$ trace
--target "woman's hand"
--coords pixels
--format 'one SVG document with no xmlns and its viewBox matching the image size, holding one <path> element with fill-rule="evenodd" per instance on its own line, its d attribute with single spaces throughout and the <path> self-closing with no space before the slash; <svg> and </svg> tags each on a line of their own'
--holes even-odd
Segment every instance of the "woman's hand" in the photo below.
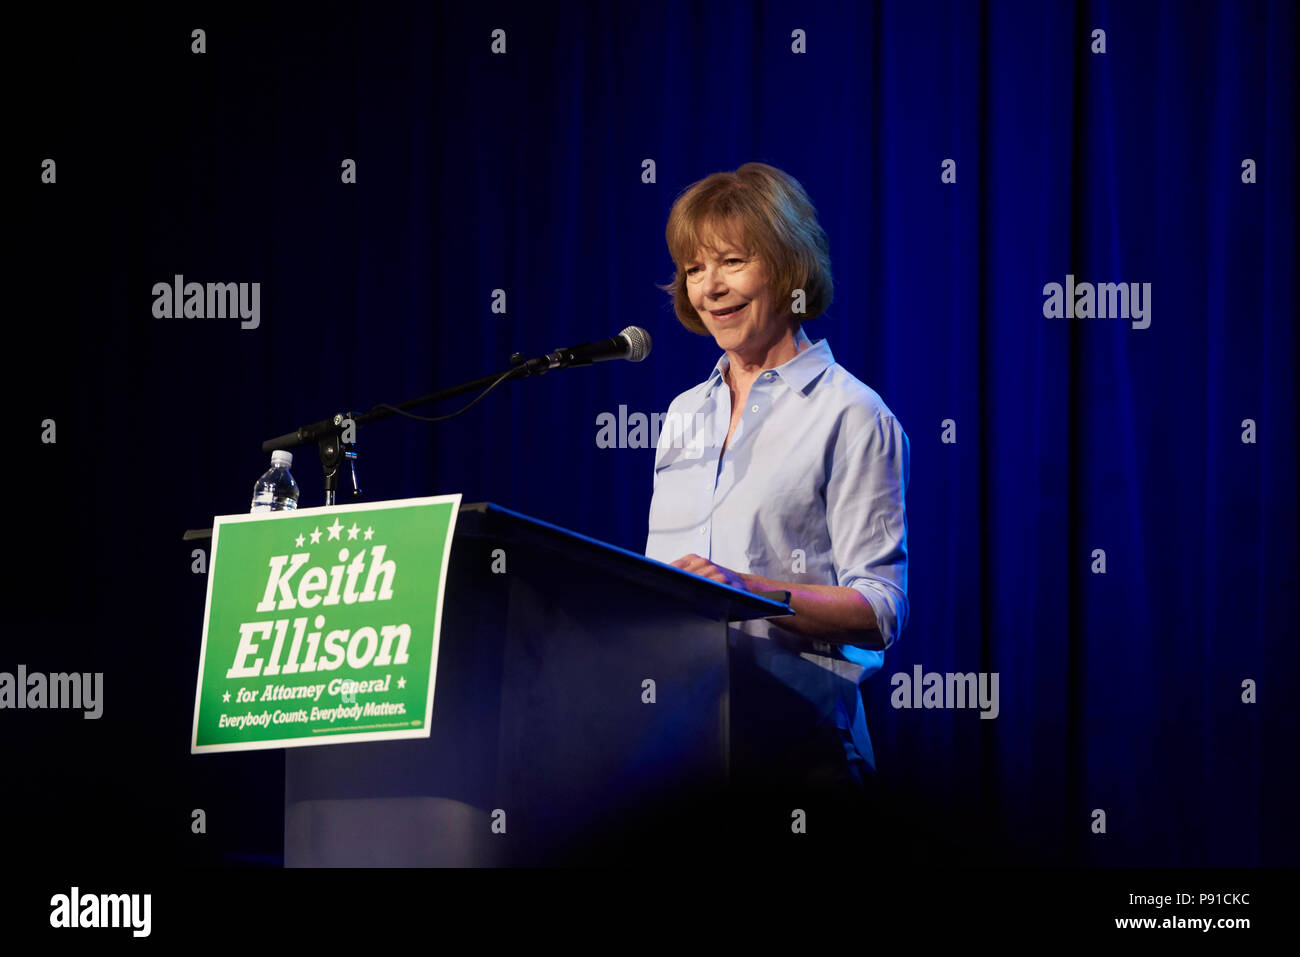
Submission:
<svg viewBox="0 0 1300 957">
<path fill-rule="evenodd" d="M 874 650 L 883 650 L 885 646 L 876 618 L 874 607 L 864 595 L 851 587 L 808 584 L 778 580 L 750 573 L 739 573 L 691 553 L 670 563 L 675 567 L 745 591 L 760 593 L 766 591 L 786 591 L 790 593 L 789 606 L 796 614 L 767 619 L 774 625 L 786 631 L 821 642 L 853 645 Z"/>
<path fill-rule="evenodd" d="M 744 576 L 725 567 L 716 564 L 696 554 L 692 553 L 671 562 L 673 566 L 732 587 L 748 591 L 749 588 Z"/>
</svg>

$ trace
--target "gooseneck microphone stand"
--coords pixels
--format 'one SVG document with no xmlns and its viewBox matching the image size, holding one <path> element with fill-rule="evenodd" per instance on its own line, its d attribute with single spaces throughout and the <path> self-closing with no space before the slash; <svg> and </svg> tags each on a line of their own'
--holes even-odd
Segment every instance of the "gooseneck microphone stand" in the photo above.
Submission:
<svg viewBox="0 0 1300 957">
<path fill-rule="evenodd" d="M 345 460 L 349 465 L 352 499 L 359 499 L 362 495 L 358 482 L 356 467 L 357 458 L 356 431 L 361 425 L 404 413 L 424 405 L 478 390 L 482 390 L 482 396 L 503 382 L 543 374 L 551 368 L 587 363 L 564 356 L 565 349 L 547 356 L 526 360 L 521 353 L 511 355 L 509 368 L 500 373 L 482 377 L 394 404 L 379 403 L 365 414 L 341 413 L 263 442 L 261 450 L 265 453 L 313 444 L 317 446 L 323 473 L 326 506 L 335 506 L 339 473 Z M 468 406 L 458 412 L 438 419 L 450 418 L 467 410 Z"/>
</svg>

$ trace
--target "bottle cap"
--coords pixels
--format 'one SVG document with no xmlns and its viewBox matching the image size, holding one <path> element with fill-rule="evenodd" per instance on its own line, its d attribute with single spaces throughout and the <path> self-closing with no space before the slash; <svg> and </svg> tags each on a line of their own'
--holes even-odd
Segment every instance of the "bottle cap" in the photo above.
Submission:
<svg viewBox="0 0 1300 957">
<path fill-rule="evenodd" d="M 288 469 L 291 468 L 293 457 L 291 452 L 284 450 L 274 450 L 271 455 L 271 461 L 272 467 Z"/>
</svg>

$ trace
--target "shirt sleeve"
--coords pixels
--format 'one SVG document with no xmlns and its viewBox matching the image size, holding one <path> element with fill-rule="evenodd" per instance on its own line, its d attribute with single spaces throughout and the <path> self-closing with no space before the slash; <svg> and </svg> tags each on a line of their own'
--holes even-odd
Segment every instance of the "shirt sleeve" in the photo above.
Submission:
<svg viewBox="0 0 1300 957">
<path fill-rule="evenodd" d="M 872 605 L 886 649 L 892 645 L 907 623 L 909 612 L 907 593 L 907 528 L 905 496 L 910 474 L 910 446 L 905 431 L 892 415 L 876 415 L 869 423 L 840 430 L 826 491 L 827 519 L 838 586 L 857 589 Z"/>
</svg>

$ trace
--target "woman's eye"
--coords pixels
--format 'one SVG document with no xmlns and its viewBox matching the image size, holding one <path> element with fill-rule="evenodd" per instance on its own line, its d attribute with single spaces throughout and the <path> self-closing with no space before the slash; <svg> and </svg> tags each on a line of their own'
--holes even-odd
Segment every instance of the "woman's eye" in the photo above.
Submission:
<svg viewBox="0 0 1300 957">
<path fill-rule="evenodd" d="M 722 262 L 727 265 L 736 264 L 741 264 L 745 262 L 744 258 L 736 257 L 730 257 Z M 702 268 L 698 266 L 692 266 L 685 269 L 685 275 L 689 276 L 699 271 Z"/>
</svg>

